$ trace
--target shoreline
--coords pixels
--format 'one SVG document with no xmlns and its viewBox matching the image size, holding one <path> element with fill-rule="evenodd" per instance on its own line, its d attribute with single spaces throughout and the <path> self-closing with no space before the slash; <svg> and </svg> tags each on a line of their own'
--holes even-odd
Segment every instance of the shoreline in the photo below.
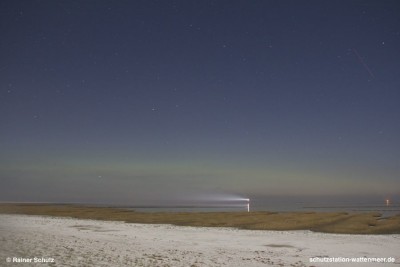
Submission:
<svg viewBox="0 0 400 267">
<path fill-rule="evenodd" d="M 380 213 L 374 212 L 351 213 L 343 212 L 270 212 L 266 211 L 242 212 L 138 212 L 122 208 L 100 207 L 88 205 L 61 204 L 15 203 L 0 203 L 0 214 L 17 214 L 50 216 L 57 217 L 67 217 L 79 219 L 87 219 L 107 221 L 120 221 L 128 223 L 151 224 L 167 224 L 179 226 L 214 227 L 230 227 L 239 229 L 284 231 L 295 230 L 309 230 L 315 232 L 343 234 L 400 234 L 400 214 L 389 217 L 382 217 Z"/>
</svg>

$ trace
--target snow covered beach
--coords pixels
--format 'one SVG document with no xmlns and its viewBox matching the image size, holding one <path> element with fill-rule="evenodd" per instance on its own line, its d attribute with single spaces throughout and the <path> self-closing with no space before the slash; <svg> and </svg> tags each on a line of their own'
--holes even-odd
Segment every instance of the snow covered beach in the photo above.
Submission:
<svg viewBox="0 0 400 267">
<path fill-rule="evenodd" d="M 315 233 L 308 231 L 284 231 L 240 230 L 233 228 L 216 228 L 145 224 L 135 224 L 120 222 L 20 215 L 8 215 L 0 214 L 0 266 L 378 266 L 397 266 L 400 261 L 400 235 L 350 235 Z M 396 263 L 349 263 L 309 262 L 316 257 L 329 259 L 336 258 L 379 258 L 394 259 Z M 32 263 L 21 263 L 21 261 L 30 259 Z"/>
</svg>

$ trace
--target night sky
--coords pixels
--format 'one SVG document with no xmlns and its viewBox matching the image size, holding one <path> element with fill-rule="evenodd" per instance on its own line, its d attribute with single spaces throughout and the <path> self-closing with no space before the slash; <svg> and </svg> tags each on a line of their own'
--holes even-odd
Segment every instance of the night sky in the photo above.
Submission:
<svg viewBox="0 0 400 267">
<path fill-rule="evenodd" d="M 2 0 L 0 7 L 0 201 L 39 201 L 117 203 L 136 204 L 153 203 L 213 192 L 249 196 L 311 196 L 374 195 L 383 197 L 400 195 L 400 1 L 121 1 L 36 1 Z"/>
</svg>

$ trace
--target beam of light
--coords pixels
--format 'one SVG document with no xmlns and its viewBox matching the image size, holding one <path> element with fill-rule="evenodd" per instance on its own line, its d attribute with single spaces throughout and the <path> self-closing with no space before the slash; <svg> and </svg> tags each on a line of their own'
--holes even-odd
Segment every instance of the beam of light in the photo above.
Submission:
<svg viewBox="0 0 400 267">
<path fill-rule="evenodd" d="M 227 198 L 222 200 L 235 201 L 246 201 L 247 202 L 251 200 L 248 198 Z"/>
<path fill-rule="evenodd" d="M 191 196 L 189 200 L 187 198 L 185 202 L 189 202 L 199 206 L 203 205 L 210 206 L 208 205 L 219 207 L 217 206 L 239 207 L 245 207 L 249 213 L 250 209 L 250 200 L 249 198 L 245 198 L 237 195 L 232 194 L 220 193 L 215 193 L 211 194 L 204 194 L 195 196 Z"/>
</svg>

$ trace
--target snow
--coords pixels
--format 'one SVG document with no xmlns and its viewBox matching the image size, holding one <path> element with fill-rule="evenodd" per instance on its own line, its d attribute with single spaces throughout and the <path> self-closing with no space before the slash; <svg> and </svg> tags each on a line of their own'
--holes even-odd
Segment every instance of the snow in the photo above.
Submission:
<svg viewBox="0 0 400 267">
<path fill-rule="evenodd" d="M 146 224 L 135 224 L 119 222 L 21 215 L 0 215 L 0 266 L 356 266 L 376 266 L 377 263 L 348 264 L 344 263 L 313 263 L 309 259 L 315 257 L 362 257 L 395 258 L 395 263 L 377 264 L 381 266 L 396 266 L 400 261 L 400 235 L 347 235 L 316 233 L 308 231 L 284 231 L 242 230 L 231 228 L 209 228 Z M 54 263 L 7 263 L 7 260 L 34 259 L 35 257 L 44 261 L 54 258 Z"/>
</svg>

